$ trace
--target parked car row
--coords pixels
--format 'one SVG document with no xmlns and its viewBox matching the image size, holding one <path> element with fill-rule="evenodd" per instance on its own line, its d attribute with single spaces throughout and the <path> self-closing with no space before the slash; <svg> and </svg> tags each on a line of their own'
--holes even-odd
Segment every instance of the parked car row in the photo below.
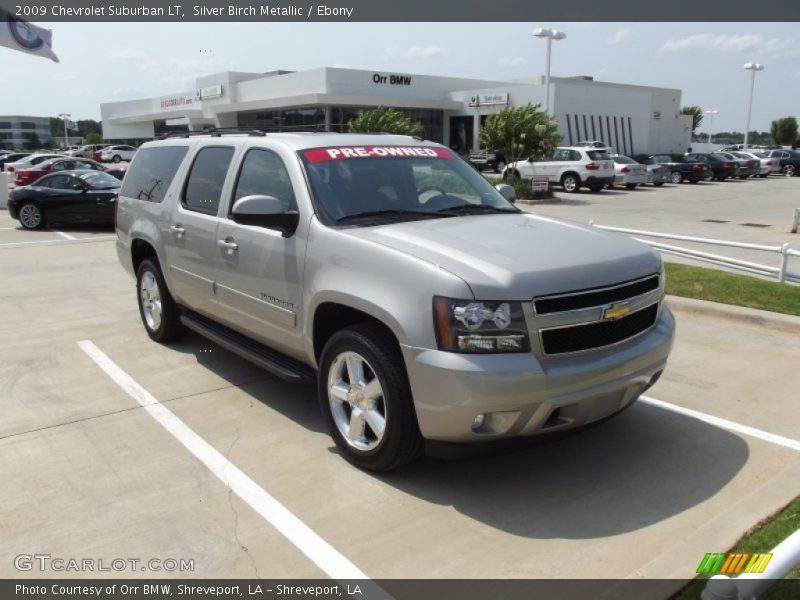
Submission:
<svg viewBox="0 0 800 600">
<path fill-rule="evenodd" d="M 574 192 L 585 186 L 592 192 L 598 192 L 607 187 L 622 185 L 629 189 L 648 184 L 660 186 L 667 182 L 675 184 L 686 182 L 695 184 L 701 181 L 724 181 L 731 178 L 767 177 L 772 172 L 794 177 L 800 168 L 800 152 L 789 150 L 774 150 L 761 152 L 732 151 L 728 152 L 674 154 L 641 154 L 631 157 L 620 154 L 612 154 L 609 148 L 596 142 L 581 142 L 577 145 L 556 148 L 548 158 L 532 157 L 507 164 L 501 172 L 505 181 L 546 177 L 550 185 L 561 186 L 566 192 Z M 480 170 L 481 165 L 476 163 L 471 157 L 470 162 Z"/>
</svg>

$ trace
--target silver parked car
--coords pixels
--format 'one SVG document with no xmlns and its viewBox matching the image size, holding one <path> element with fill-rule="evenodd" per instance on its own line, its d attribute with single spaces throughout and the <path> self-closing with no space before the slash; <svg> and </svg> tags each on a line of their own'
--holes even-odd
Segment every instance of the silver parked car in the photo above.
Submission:
<svg viewBox="0 0 800 600">
<path fill-rule="evenodd" d="M 646 166 L 641 164 L 626 155 L 615 154 L 611 156 L 614 161 L 614 171 L 615 169 L 614 182 L 608 187 L 613 187 L 613 185 L 624 185 L 627 189 L 632 190 L 638 186 L 647 183 L 648 178 Z"/>
<path fill-rule="evenodd" d="M 321 410 L 336 445 L 347 460 L 367 470 L 389 470 L 448 445 L 494 442 L 577 430 L 603 421 L 631 405 L 663 372 L 672 344 L 675 320 L 664 302 L 664 271 L 659 253 L 628 237 L 520 211 L 513 205 L 513 187 L 493 185 L 446 147 L 401 135 L 237 133 L 221 130 L 210 135 L 182 134 L 142 145 L 122 183 L 116 214 L 118 260 L 136 279 L 136 299 L 145 331 L 155 341 L 168 342 L 190 329 L 287 380 L 316 382 Z"/>
</svg>

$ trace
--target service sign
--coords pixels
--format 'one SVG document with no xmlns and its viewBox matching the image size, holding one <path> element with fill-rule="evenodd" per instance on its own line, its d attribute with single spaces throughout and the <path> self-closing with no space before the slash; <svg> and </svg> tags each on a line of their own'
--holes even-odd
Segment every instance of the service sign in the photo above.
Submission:
<svg viewBox="0 0 800 600">
<path fill-rule="evenodd" d="M 549 187 L 549 181 L 547 177 L 532 177 L 532 192 L 536 193 L 539 192 L 546 192 Z"/>
<path fill-rule="evenodd" d="M 304 151 L 305 158 L 311 164 L 330 161 L 366 158 L 429 158 L 452 159 L 453 155 L 450 151 L 444 148 L 420 146 L 348 146 L 344 147 L 316 148 Z"/>
<path fill-rule="evenodd" d="M 505 93 L 479 94 L 475 94 L 470 97 L 469 106 L 473 107 L 478 106 L 503 105 L 508 104 L 509 93 Z"/>
<path fill-rule="evenodd" d="M 208 99 L 219 98 L 223 96 L 223 90 L 222 85 L 214 85 L 196 89 L 195 100 L 203 100 Z"/>
</svg>

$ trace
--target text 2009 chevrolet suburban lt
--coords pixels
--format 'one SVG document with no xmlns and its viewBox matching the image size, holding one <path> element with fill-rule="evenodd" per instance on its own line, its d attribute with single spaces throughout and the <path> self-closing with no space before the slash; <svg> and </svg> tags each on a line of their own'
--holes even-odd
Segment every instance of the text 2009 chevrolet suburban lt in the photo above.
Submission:
<svg viewBox="0 0 800 600">
<path fill-rule="evenodd" d="M 510 186 L 494 187 L 446 147 L 404 136 L 313 133 L 297 134 L 230 133 L 222 130 L 203 135 L 186 134 L 143 144 L 126 175 L 117 205 L 117 248 L 120 261 L 134 276 L 142 321 L 151 339 L 167 343 L 189 328 L 288 380 L 316 380 L 320 404 L 335 443 L 350 462 L 370 470 L 389 470 L 405 464 L 431 446 L 495 441 L 576 429 L 611 416 L 629 405 L 662 374 L 672 344 L 674 319 L 664 302 L 664 274 L 658 253 L 624 236 L 522 212 L 513 205 Z"/>
</svg>

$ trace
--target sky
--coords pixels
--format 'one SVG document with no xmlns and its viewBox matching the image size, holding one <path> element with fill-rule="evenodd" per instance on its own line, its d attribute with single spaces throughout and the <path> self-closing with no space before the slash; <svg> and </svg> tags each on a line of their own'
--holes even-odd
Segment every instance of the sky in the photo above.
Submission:
<svg viewBox="0 0 800 600">
<path fill-rule="evenodd" d="M 53 44 L 59 63 L 0 47 L 0 114 L 52 116 L 65 111 L 74 119 L 100 119 L 99 103 L 194 90 L 196 76 L 228 70 L 263 72 L 275 70 L 303 70 L 325 66 L 497 80 L 533 77 L 545 73 L 545 42 L 530 35 L 535 27 L 554 27 L 567 33 L 567 39 L 553 43 L 552 76 L 591 75 L 597 80 L 682 89 L 682 105 L 699 105 L 705 110 L 719 110 L 713 121 L 713 131 L 745 130 L 751 74 L 742 68 L 745 61 L 765 64 L 765 70 L 757 73 L 750 129 L 768 130 L 774 118 L 800 114 L 800 28 L 797 23 L 41 23 L 53 31 Z M 708 118 L 697 131 L 707 132 Z"/>
</svg>

